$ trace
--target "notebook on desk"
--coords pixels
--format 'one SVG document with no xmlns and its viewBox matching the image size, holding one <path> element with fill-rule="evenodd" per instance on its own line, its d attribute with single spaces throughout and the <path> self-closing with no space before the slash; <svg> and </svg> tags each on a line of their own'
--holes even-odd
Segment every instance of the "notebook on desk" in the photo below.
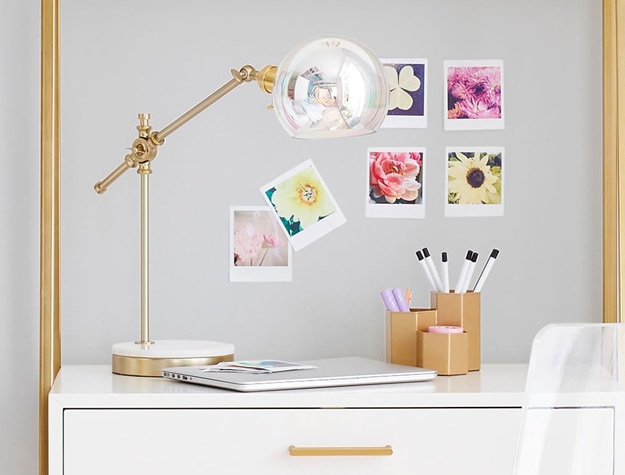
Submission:
<svg viewBox="0 0 625 475">
<path fill-rule="evenodd" d="M 344 357 L 340 358 L 324 359 L 301 362 L 316 367 L 312 369 L 308 369 L 274 373 L 244 373 L 210 372 L 204 371 L 202 366 L 187 366 L 166 368 L 162 370 L 163 376 L 177 381 L 221 388 L 245 392 L 346 386 L 430 381 L 438 375 L 435 370 L 392 364 L 380 361 L 357 357 Z"/>
</svg>

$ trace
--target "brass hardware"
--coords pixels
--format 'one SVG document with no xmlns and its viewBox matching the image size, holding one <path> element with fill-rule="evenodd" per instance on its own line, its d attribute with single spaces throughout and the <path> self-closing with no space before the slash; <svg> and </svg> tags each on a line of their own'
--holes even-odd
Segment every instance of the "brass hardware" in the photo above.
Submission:
<svg viewBox="0 0 625 475">
<path fill-rule="evenodd" d="M 272 93 L 277 73 L 277 67 L 272 65 L 266 66 L 256 73 L 254 78 L 257 82 L 262 90 L 268 93 Z"/>
<path fill-rule="evenodd" d="M 389 456 L 393 454 L 393 450 L 391 445 L 387 445 L 382 447 L 298 447 L 292 445 L 288 447 L 290 456 Z"/>
<path fill-rule="evenodd" d="M 116 355 L 112 355 L 112 372 L 116 374 L 135 376 L 156 377 L 160 377 L 163 368 L 189 365 L 198 366 L 213 365 L 223 361 L 234 361 L 234 354 L 219 356 L 209 357 L 173 358 L 147 358 Z"/>
</svg>

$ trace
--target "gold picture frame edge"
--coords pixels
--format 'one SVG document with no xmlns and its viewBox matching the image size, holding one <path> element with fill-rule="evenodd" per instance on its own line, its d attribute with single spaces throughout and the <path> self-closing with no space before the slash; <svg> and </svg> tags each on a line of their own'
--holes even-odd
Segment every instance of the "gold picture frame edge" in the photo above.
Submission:
<svg viewBox="0 0 625 475">
<path fill-rule="evenodd" d="M 40 347 L 39 370 L 39 475 L 48 475 L 48 394 L 61 366 L 60 299 L 60 127 L 59 23 L 60 0 L 41 0 L 41 24 L 40 181 Z M 620 136 L 619 119 L 625 116 L 625 97 L 623 84 L 625 61 L 619 61 L 625 48 L 625 29 L 617 20 L 625 18 L 625 8 L 619 0 L 603 0 L 603 146 L 603 322 L 621 322 L 620 311 L 625 297 L 619 277 L 625 269 L 625 256 L 619 250 L 625 248 L 619 226 L 621 216 L 625 211 L 624 192 L 620 184 L 625 182 L 625 169 L 618 145 Z"/>
</svg>

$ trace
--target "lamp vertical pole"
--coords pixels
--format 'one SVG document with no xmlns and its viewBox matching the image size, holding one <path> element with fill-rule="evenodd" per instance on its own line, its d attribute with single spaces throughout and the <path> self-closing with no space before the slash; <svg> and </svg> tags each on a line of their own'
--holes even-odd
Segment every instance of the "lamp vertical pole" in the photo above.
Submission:
<svg viewBox="0 0 625 475">
<path fill-rule="evenodd" d="M 149 337 L 149 177 L 152 172 L 149 161 L 139 165 L 138 172 L 141 178 L 141 340 L 137 343 L 144 344 L 151 344 Z"/>
</svg>

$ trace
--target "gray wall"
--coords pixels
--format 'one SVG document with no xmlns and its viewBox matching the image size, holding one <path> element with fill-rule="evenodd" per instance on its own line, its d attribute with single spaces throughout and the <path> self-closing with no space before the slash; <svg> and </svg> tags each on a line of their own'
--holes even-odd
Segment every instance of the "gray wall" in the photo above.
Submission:
<svg viewBox="0 0 625 475">
<path fill-rule="evenodd" d="M 157 338 L 202 338 L 235 343 L 238 357 L 276 357 L 292 359 L 347 355 L 383 357 L 383 310 L 378 290 L 390 286 L 412 287 L 417 305 L 427 304 L 426 281 L 414 257 L 414 249 L 448 250 L 456 264 L 469 246 L 486 255 L 494 246 L 502 249 L 501 257 L 482 296 L 483 362 L 518 362 L 527 360 L 532 336 L 546 323 L 601 320 L 601 3 L 597 0 L 517 0 L 342 2 L 320 0 L 313 11 L 286 1 L 174 2 L 145 0 L 97 2 L 62 0 L 62 34 L 62 320 L 64 364 L 108 363 L 111 343 L 139 337 L 138 178 L 131 171 L 101 197 L 91 187 L 119 163 L 133 138 L 137 112 L 150 112 L 158 129 L 229 79 L 228 69 L 250 63 L 258 67 L 279 61 L 295 43 L 323 33 L 339 33 L 361 39 L 381 57 L 424 57 L 429 59 L 429 127 L 425 129 L 386 129 L 372 136 L 341 141 L 302 142 L 289 139 L 266 107 L 270 100 L 251 85 L 241 87 L 171 137 L 154 164 L 152 183 L 152 337 Z M 0 350 L 7 370 L 0 392 L 0 461 L 9 474 L 34 473 L 37 462 L 38 223 L 38 1 L 4 0 L 0 6 L 0 164 L 1 283 Z M 307 158 L 313 159 L 348 219 L 344 226 L 294 255 L 294 278 L 292 283 L 228 283 L 228 206 L 263 204 L 258 187 Z M 506 95 L 506 129 L 501 131 L 445 132 L 442 127 L 442 62 L 446 59 L 504 59 Z M 370 146 L 413 146 L 427 147 L 427 217 L 423 220 L 366 219 L 364 215 L 365 149 Z M 506 172 L 505 216 L 500 218 L 443 218 L 444 148 L 448 145 L 505 146 Z"/>
<path fill-rule="evenodd" d="M 39 7 L 37 1 L 3 0 L 0 4 L 0 360 L 4 369 L 0 386 L 0 472 L 13 475 L 35 474 L 38 466 L 38 320 L 39 190 Z"/>
<path fill-rule="evenodd" d="M 137 112 L 152 112 L 152 123 L 157 130 L 229 79 L 229 69 L 250 63 L 258 67 L 279 61 L 296 43 L 325 32 L 338 32 L 360 39 L 382 57 L 424 57 L 429 59 L 429 127 L 425 129 L 385 129 L 374 135 L 341 141 L 300 141 L 289 139 L 266 106 L 270 100 L 253 85 L 241 87 L 166 140 L 152 169 L 152 337 L 156 338 L 201 338 L 235 343 L 238 357 L 310 358 L 354 354 L 370 357 L 383 357 L 383 310 L 378 291 L 389 286 L 412 287 L 417 305 L 428 304 L 427 284 L 413 252 L 422 246 L 451 253 L 453 276 L 468 247 L 487 255 L 493 246 L 502 249 L 501 259 L 483 293 L 483 361 L 510 362 L 526 360 L 532 335 L 547 322 L 600 320 L 601 115 L 600 2 L 572 1 L 373 2 L 352 3 L 321 0 L 315 9 L 288 11 L 293 2 L 275 1 L 270 6 L 237 0 L 215 7 L 207 2 L 189 1 L 186 8 L 168 1 L 94 2 L 63 1 L 62 73 L 63 95 L 62 283 L 64 363 L 103 363 L 109 361 L 110 343 L 137 339 L 139 319 L 139 181 L 134 171 L 124 176 L 101 197 L 91 187 L 118 165 L 134 137 Z M 347 224 L 294 255 L 294 278 L 292 283 L 229 283 L 228 278 L 229 206 L 264 204 L 257 188 L 309 157 L 314 160 L 347 217 Z M 504 59 L 507 128 L 499 131 L 447 132 L 442 129 L 442 62 L 446 59 Z M 423 220 L 365 219 L 363 194 L 367 146 L 412 146 L 427 147 L 427 218 Z M 444 150 L 447 145 L 505 146 L 505 216 L 498 218 L 443 218 Z"/>
</svg>

